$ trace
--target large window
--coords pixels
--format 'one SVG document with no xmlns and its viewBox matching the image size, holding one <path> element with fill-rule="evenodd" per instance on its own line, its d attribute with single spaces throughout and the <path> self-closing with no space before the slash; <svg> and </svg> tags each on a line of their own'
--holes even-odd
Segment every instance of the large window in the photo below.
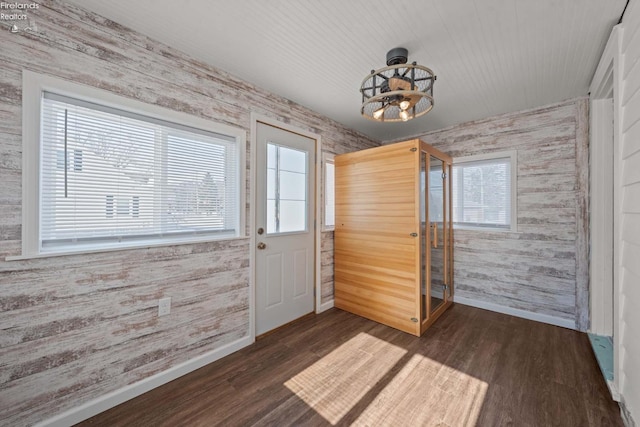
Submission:
<svg viewBox="0 0 640 427">
<path fill-rule="evenodd" d="M 515 152 L 500 152 L 487 155 L 459 158 L 454 160 L 452 181 L 453 189 L 452 202 L 454 226 L 460 227 L 515 230 L 516 210 L 515 200 L 516 156 Z"/>
<path fill-rule="evenodd" d="M 28 211 L 37 206 L 38 213 L 27 212 L 25 227 L 36 228 L 37 233 L 27 233 L 27 238 L 36 242 L 24 242 L 32 254 L 82 251 L 155 244 L 196 241 L 239 236 L 241 231 L 241 174 L 243 138 L 237 133 L 216 132 L 210 125 L 196 127 L 141 113 L 93 102 L 44 90 L 39 93 L 40 113 L 39 155 L 31 168 L 39 174 L 39 185 L 28 188 L 29 196 L 35 203 L 26 203 Z M 192 122 L 196 124 L 206 121 L 197 118 Z"/>
</svg>

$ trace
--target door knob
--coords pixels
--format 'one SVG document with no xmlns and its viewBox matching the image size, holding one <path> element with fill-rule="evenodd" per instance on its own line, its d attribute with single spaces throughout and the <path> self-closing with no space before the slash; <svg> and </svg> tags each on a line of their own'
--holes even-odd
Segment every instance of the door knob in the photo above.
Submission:
<svg viewBox="0 0 640 427">
<path fill-rule="evenodd" d="M 260 250 L 262 250 L 266 248 L 266 244 L 264 242 L 260 242 L 259 244 L 258 242 L 257 248 Z"/>
</svg>

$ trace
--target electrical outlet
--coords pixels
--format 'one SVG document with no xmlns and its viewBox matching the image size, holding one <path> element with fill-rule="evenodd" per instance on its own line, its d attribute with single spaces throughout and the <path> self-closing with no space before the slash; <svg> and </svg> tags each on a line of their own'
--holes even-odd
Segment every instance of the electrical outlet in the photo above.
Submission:
<svg viewBox="0 0 640 427">
<path fill-rule="evenodd" d="M 159 300 L 158 311 L 158 316 L 162 316 L 167 315 L 170 313 L 171 307 L 171 297 L 164 297 L 166 298 L 162 298 Z"/>
</svg>

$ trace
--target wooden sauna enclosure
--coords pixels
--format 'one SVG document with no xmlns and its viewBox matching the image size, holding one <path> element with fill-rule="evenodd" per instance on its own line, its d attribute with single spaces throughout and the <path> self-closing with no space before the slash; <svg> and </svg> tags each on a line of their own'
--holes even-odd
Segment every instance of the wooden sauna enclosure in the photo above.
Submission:
<svg viewBox="0 0 640 427">
<path fill-rule="evenodd" d="M 337 156 L 335 157 L 336 219 L 334 243 L 335 292 L 335 306 L 339 308 L 415 335 L 419 336 L 452 304 L 453 290 L 453 232 L 451 218 L 451 157 L 420 140 L 416 139 Z"/>
</svg>

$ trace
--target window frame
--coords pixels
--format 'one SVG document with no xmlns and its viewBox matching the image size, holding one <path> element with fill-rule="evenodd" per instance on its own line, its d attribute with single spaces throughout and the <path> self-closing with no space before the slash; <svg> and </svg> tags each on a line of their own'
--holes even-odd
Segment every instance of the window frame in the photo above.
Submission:
<svg viewBox="0 0 640 427">
<path fill-rule="evenodd" d="M 452 165 L 451 185 L 453 190 L 453 170 L 456 165 L 475 162 L 505 159 L 509 159 L 510 167 L 510 222 L 509 227 L 499 227 L 488 224 L 485 226 L 479 226 L 460 224 L 456 224 L 453 220 L 452 214 L 452 224 L 454 229 L 483 231 L 496 232 L 517 232 L 517 150 L 508 150 L 506 151 L 494 152 L 468 156 L 453 158 Z"/>
<path fill-rule="evenodd" d="M 322 203 L 321 205 L 322 231 L 335 231 L 335 159 L 334 161 L 335 156 L 333 153 L 323 152 L 322 155 Z M 327 206 L 326 202 L 327 186 L 327 170 L 326 165 L 331 163 L 334 167 L 334 224 L 328 225 L 326 223 L 326 210 Z"/>
<path fill-rule="evenodd" d="M 46 75 L 39 74 L 28 70 L 23 70 L 22 79 L 23 98 L 22 127 L 22 145 L 23 149 L 22 170 L 22 255 L 10 259 L 24 259 L 83 253 L 102 252 L 159 246 L 169 246 L 207 241 L 232 240 L 246 237 L 246 133 L 243 129 L 215 122 L 214 121 L 129 98 L 100 89 Z M 235 140 L 238 147 L 236 178 L 238 189 L 235 196 L 238 209 L 238 228 L 234 236 L 183 236 L 179 238 L 149 241 L 137 241 L 115 247 L 111 245 L 100 247 L 66 249 L 59 251 L 42 251 L 40 237 L 40 191 L 41 175 L 40 171 L 42 102 L 43 92 L 50 92 L 155 119 L 229 136 Z M 117 214 L 115 205 L 113 215 Z"/>
</svg>

